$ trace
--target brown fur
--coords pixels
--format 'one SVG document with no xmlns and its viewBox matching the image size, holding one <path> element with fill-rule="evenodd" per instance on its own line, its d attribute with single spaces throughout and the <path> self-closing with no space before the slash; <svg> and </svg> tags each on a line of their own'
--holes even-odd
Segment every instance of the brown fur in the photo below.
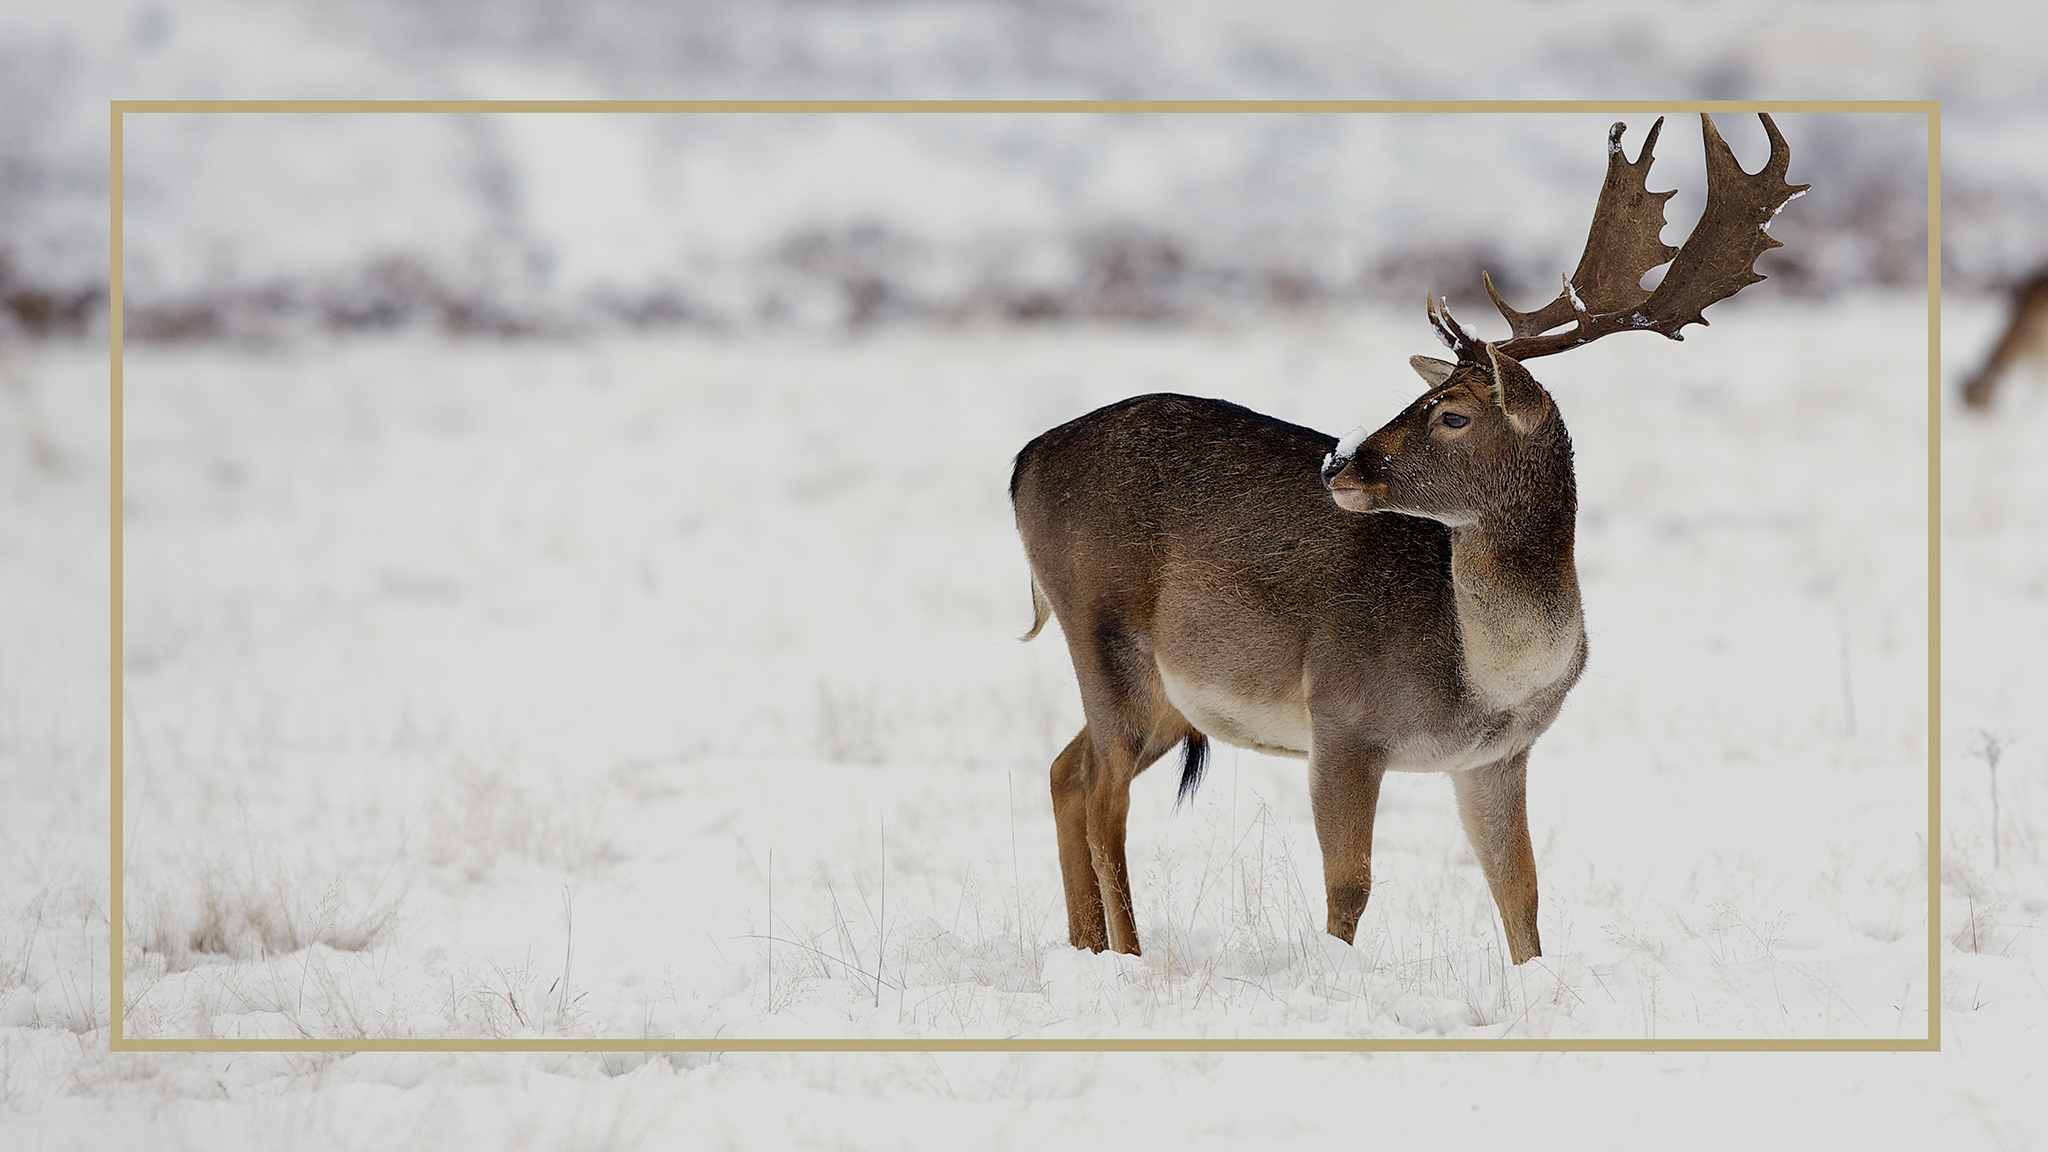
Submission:
<svg viewBox="0 0 2048 1152">
<path fill-rule="evenodd" d="M 1989 408 L 1999 382 L 2015 363 L 2024 358 L 2048 356 L 2048 270 L 2044 270 L 2016 288 L 2012 296 L 2012 314 L 2007 327 L 1984 364 L 1963 386 L 1962 396 L 1968 406 L 1982 411 Z"/>
<path fill-rule="evenodd" d="M 1575 503 L 1569 438 L 1548 394 L 1505 356 L 1490 364 L 1417 366 L 1435 386 L 1324 477 L 1333 438 L 1216 400 L 1157 394 L 1120 402 L 1045 433 L 1019 453 L 1011 490 L 1036 592 L 1062 623 L 1088 723 L 1053 763 L 1052 790 L 1072 944 L 1138 952 L 1124 844 L 1130 780 L 1180 741 L 1210 738 L 1309 760 L 1311 803 L 1324 860 L 1329 933 L 1350 942 L 1369 894 L 1371 834 L 1381 778 L 1386 770 L 1451 770 L 1465 823 L 1501 909 L 1515 963 L 1537 954 L 1536 887 L 1523 796 L 1527 749 L 1552 721 L 1584 663 L 1585 644 L 1571 551 Z M 1444 426 L 1446 412 L 1467 416 L 1464 429 Z"/>
</svg>

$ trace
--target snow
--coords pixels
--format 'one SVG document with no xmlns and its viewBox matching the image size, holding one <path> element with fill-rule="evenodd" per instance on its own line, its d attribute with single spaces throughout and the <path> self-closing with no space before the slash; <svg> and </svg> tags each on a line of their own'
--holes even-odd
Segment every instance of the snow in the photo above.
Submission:
<svg viewBox="0 0 2048 1152">
<path fill-rule="evenodd" d="M 1761 230 L 1768 231 L 1770 225 L 1776 221 L 1778 215 L 1784 211 L 1785 207 L 1794 201 L 1806 196 L 1809 189 L 1799 189 L 1788 196 L 1785 201 L 1774 208 L 1770 218 L 1760 225 Z"/>
<path fill-rule="evenodd" d="M 1397 1038 L 1908 1038 L 1925 1034 L 1925 413 L 1919 300 L 1876 298 L 1827 306 L 1749 305 L 1685 348 L 1621 338 L 1540 365 L 1576 440 L 1591 665 L 1531 769 L 1546 956 L 1520 969 L 1503 964 L 1493 910 L 1439 777 L 1390 781 L 1379 818 L 1375 891 L 1355 949 L 1320 935 L 1319 867 L 1300 766 L 1219 747 L 1206 788 L 1176 815 L 1166 778 L 1139 780 L 1131 820 L 1142 959 L 1067 949 L 1043 772 L 1080 717 L 1060 644 L 1015 644 L 1030 607 L 1003 489 L 1013 450 L 1043 428 L 1138 389 L 1218 394 L 1311 426 L 1392 416 L 1418 386 L 1399 365 L 1425 320 L 1391 311 L 1192 329 L 901 330 L 857 339 L 656 337 L 508 344 L 406 338 L 259 350 L 134 348 L 126 372 L 126 1034 L 134 1037 Z M 1826 1092 L 1828 1123 L 2036 1134 L 2016 1110 L 2040 1019 L 2041 762 L 2026 738 L 2030 673 L 1996 639 L 2021 624 L 1953 573 L 2031 580 L 2009 540 L 2047 404 L 2022 386 L 2004 422 L 1950 427 L 1950 547 L 1948 689 L 1942 1057 L 1305 1056 L 91 1055 L 106 1039 L 104 898 L 90 852 L 34 849 L 93 837 L 94 717 L 80 707 L 12 728 L 13 749 L 68 770 L 21 777 L 8 922 L 33 1016 L 0 1034 L 33 1130 L 77 1145 L 172 1124 L 240 1147 L 294 1132 L 316 1147 L 386 1139 L 427 1115 L 475 1140 L 524 1124 L 546 1143 L 591 1139 L 591 1123 L 646 1135 L 724 1130 L 890 1143 L 912 1103 L 966 1132 L 993 1132 L 1050 1095 L 1105 1140 L 1138 1124 L 1186 1133 L 1337 1130 L 1341 1114 L 1273 1082 L 1299 1080 L 1375 1100 L 1388 1074 L 1435 1098 L 1474 1077 L 1489 1085 L 1473 1131 L 1586 1097 L 1647 1094 L 1725 1137 L 1731 1125 L 1659 1072 L 1711 1077 L 1788 1122 Z M 19 654 L 69 652 L 72 681 L 91 681 L 105 522 L 93 354 L 50 346 L 16 359 L 17 403 L 40 439 L 15 442 L 6 490 L 27 515 L 5 553 Z M 2003 865 L 1990 865 L 1987 794 L 1961 743 L 1975 726 L 2018 735 L 2001 768 Z M 1415 1106 L 1389 1104 L 1388 1131 L 1434 1122 Z M 13 716 L 40 690 L 9 676 Z"/>
<path fill-rule="evenodd" d="M 1361 424 L 1345 434 L 1338 443 L 1334 455 L 1341 458 L 1349 458 L 1355 453 L 1359 445 L 1371 435 L 1371 430 Z"/>
</svg>

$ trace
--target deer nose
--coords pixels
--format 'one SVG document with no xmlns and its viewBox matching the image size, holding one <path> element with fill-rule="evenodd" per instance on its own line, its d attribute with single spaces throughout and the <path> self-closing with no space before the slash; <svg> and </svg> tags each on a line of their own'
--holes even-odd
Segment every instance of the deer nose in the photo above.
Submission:
<svg viewBox="0 0 2048 1152">
<path fill-rule="evenodd" d="M 1342 456 L 1332 453 L 1325 458 L 1321 473 L 1322 482 L 1327 491 L 1336 492 L 1345 490 L 1366 488 L 1371 481 L 1368 476 L 1365 457 Z"/>
</svg>

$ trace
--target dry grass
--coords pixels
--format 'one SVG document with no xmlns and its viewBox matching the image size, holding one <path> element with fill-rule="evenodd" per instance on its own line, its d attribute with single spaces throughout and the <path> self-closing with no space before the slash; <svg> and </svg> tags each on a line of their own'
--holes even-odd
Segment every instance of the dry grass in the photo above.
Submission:
<svg viewBox="0 0 2048 1152">
<path fill-rule="evenodd" d="M 211 957 L 244 962 L 297 952 L 316 944 L 347 952 L 362 952 L 384 937 L 397 921 L 401 902 L 395 897 L 361 905 L 348 901 L 338 880 L 320 888 L 309 885 L 305 867 L 289 868 L 279 865 L 256 872 L 216 858 L 196 865 L 177 884 L 147 883 L 132 893 L 130 942 L 144 952 L 163 956 L 170 971 L 184 970 Z"/>
</svg>

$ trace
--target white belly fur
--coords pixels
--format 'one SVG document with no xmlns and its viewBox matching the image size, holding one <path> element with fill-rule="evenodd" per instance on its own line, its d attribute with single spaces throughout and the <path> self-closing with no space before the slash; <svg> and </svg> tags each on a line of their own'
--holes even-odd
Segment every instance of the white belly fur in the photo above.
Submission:
<svg viewBox="0 0 2048 1152">
<path fill-rule="evenodd" d="M 1481 740 L 1475 740 L 1461 747 L 1437 744 L 1425 741 L 1415 741 L 1395 748 L 1389 753 L 1387 770 L 1406 772 L 1436 772 L 1453 773 L 1467 771 L 1490 764 L 1502 758 L 1502 749 L 1487 745 Z"/>
<path fill-rule="evenodd" d="M 1275 701 L 1246 697 L 1217 686 L 1197 683 L 1177 675 L 1162 662 L 1159 669 L 1167 698 L 1185 719 L 1206 735 L 1237 746 L 1267 753 L 1300 757 L 1307 757 L 1310 746 L 1309 718 L 1305 700 L 1299 697 Z"/>
</svg>

